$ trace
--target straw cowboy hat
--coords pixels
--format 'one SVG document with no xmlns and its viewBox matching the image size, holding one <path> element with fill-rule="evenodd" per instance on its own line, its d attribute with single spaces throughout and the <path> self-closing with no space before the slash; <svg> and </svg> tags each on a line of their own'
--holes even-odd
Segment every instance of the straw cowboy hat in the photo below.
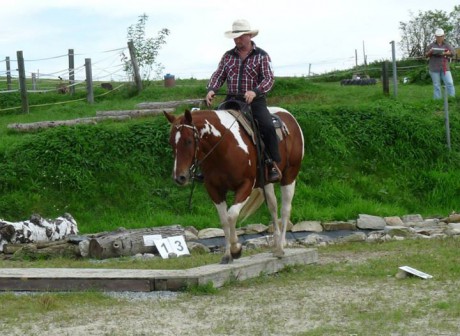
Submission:
<svg viewBox="0 0 460 336">
<path fill-rule="evenodd" d="M 257 30 L 252 30 L 248 21 L 243 19 L 242 19 L 233 22 L 232 29 L 233 30 L 225 32 L 225 37 L 234 39 L 239 37 L 245 34 L 249 34 L 253 37 L 257 36 L 259 31 Z"/>
<path fill-rule="evenodd" d="M 438 28 L 437 30 L 436 28 L 435 35 L 435 36 L 440 37 L 445 35 L 444 30 L 440 28 Z"/>
</svg>

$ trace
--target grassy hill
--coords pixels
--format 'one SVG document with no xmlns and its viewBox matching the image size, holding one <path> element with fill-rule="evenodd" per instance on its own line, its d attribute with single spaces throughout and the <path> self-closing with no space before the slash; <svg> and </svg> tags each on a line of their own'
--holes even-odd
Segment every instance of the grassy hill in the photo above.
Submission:
<svg viewBox="0 0 460 336">
<path fill-rule="evenodd" d="M 146 117 L 122 122 L 108 121 L 96 124 L 54 128 L 30 133 L 18 133 L 7 129 L 8 123 L 69 119 L 95 115 L 96 111 L 132 109 L 140 102 L 199 98 L 205 96 L 205 80 L 176 80 L 176 87 L 164 88 L 162 82 L 152 83 L 138 96 L 126 86 L 109 94 L 97 90 L 95 104 L 87 105 L 84 100 L 84 91 L 72 97 L 50 93 L 30 95 L 30 114 L 22 114 L 5 108 L 21 105 L 17 94 L 0 94 L 0 218 L 11 221 L 22 220 L 35 213 L 52 219 L 68 211 L 75 217 L 82 232 L 95 232 L 123 227 L 130 228 L 168 225 L 172 224 L 193 225 L 198 228 L 219 226 L 217 214 L 202 185 L 196 187 L 189 210 L 190 188 L 178 188 L 171 179 L 172 155 L 168 145 L 169 125 L 164 117 Z M 278 78 L 268 99 L 270 105 L 287 108 L 297 117 L 306 138 L 306 154 L 298 181 L 293 206 L 292 221 L 309 220 L 338 220 L 355 219 L 360 212 L 383 216 L 419 213 L 428 216 L 445 215 L 458 208 L 460 200 L 460 101 L 456 98 L 449 102 L 452 150 L 447 150 L 446 143 L 443 102 L 432 101 L 432 85 L 399 85 L 397 97 L 383 95 L 381 84 L 373 86 L 342 86 L 337 82 L 313 82 L 304 78 Z M 263 207 L 247 221 L 267 223 L 271 220 Z M 177 113 L 183 112 L 184 106 L 177 109 Z"/>
</svg>

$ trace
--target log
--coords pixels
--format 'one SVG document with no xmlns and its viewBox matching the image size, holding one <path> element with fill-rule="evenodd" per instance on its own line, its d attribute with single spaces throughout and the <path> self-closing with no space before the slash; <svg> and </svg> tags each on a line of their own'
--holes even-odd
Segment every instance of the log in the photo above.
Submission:
<svg viewBox="0 0 460 336">
<path fill-rule="evenodd" d="M 59 257 L 76 258 L 81 257 L 80 252 L 78 245 L 73 244 L 66 241 L 62 241 L 60 242 L 56 242 L 53 244 L 24 244 L 21 248 L 14 252 L 13 257 L 15 259 L 26 259 L 30 260 L 43 259 L 47 259 Z"/>
<path fill-rule="evenodd" d="M 11 222 L 0 220 L 0 252 L 3 252 L 3 247 L 7 244 L 22 244 L 46 242 L 57 241 L 61 240 L 70 235 L 74 235 L 78 233 L 78 229 L 76 221 L 70 214 L 67 213 L 62 216 L 55 219 L 56 220 L 45 219 L 40 216 L 35 214 L 31 216 L 29 220 L 18 222 Z"/>
<path fill-rule="evenodd" d="M 152 109 L 171 108 L 175 108 L 181 105 L 200 105 L 204 103 L 204 99 L 200 98 L 202 99 L 192 99 L 176 101 L 160 102 L 146 102 L 137 104 L 138 109 Z"/>
<path fill-rule="evenodd" d="M 98 116 L 114 116 L 127 115 L 131 117 L 140 117 L 150 115 L 156 115 L 164 113 L 162 112 L 164 111 L 170 113 L 168 112 L 173 112 L 176 110 L 173 108 L 157 108 L 153 109 L 146 109 L 128 110 L 124 110 L 102 111 L 97 111 L 96 114 Z"/>
<path fill-rule="evenodd" d="M 103 259 L 124 256 L 131 256 L 140 253 L 156 253 L 157 251 L 155 247 L 151 246 L 145 246 L 143 236 L 148 235 L 160 235 L 164 238 L 186 234 L 183 227 L 178 225 L 177 225 L 163 227 L 142 229 L 134 229 L 130 230 L 122 229 L 113 232 L 103 233 L 90 238 L 89 245 L 88 256 L 92 258 Z"/>
<path fill-rule="evenodd" d="M 118 116 L 101 116 L 81 118 L 68 120 L 49 121 L 45 121 L 30 123 L 18 123 L 8 124 L 7 128 L 12 130 L 28 132 L 29 131 L 55 127 L 60 126 L 72 126 L 78 124 L 95 124 L 99 121 L 111 119 L 112 120 L 123 120 L 131 118 L 129 115 L 120 115 Z"/>
</svg>

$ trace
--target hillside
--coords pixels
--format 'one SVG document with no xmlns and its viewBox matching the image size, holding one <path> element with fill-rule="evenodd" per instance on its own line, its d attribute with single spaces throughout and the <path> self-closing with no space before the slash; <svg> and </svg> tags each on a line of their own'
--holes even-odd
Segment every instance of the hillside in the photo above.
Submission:
<svg viewBox="0 0 460 336">
<path fill-rule="evenodd" d="M 192 80 L 176 80 L 176 86 L 165 88 L 161 82 L 151 84 L 138 96 L 127 87 L 107 95 L 97 96 L 93 105 L 80 102 L 33 107 L 28 115 L 4 111 L 0 116 L 0 217 L 10 221 L 27 219 L 33 212 L 52 219 L 67 211 L 74 216 L 83 232 L 112 230 L 121 226 L 128 228 L 168 225 L 172 224 L 193 225 L 198 228 L 218 226 L 217 214 L 200 184 L 195 189 L 189 211 L 190 188 L 178 188 L 171 179 L 172 155 L 168 145 L 169 125 L 164 117 L 145 117 L 122 122 L 108 121 L 96 124 L 54 128 L 30 133 L 18 133 L 7 129 L 8 123 L 69 119 L 95 115 L 97 110 L 134 109 L 139 102 L 200 98 L 205 96 L 205 81 Z M 460 105 L 457 98 L 449 102 L 452 150 L 446 148 L 443 104 L 431 100 L 431 85 L 399 85 L 397 98 L 383 95 L 381 84 L 370 86 L 341 86 L 338 82 L 320 83 L 301 78 L 278 78 L 269 99 L 269 105 L 285 107 L 298 119 L 306 140 L 306 155 L 298 181 L 293 206 L 292 221 L 309 220 L 343 220 L 356 218 L 359 213 L 382 215 L 400 215 L 416 212 L 427 216 L 444 215 L 457 209 L 460 199 L 460 163 L 459 159 L 460 127 Z M 30 97 L 32 104 L 56 102 L 70 97 L 55 95 Z M 268 223 L 270 219 L 263 207 L 248 221 Z M 2 107 L 14 103 L 2 101 Z M 181 113 L 186 106 L 181 106 L 176 112 Z"/>
</svg>

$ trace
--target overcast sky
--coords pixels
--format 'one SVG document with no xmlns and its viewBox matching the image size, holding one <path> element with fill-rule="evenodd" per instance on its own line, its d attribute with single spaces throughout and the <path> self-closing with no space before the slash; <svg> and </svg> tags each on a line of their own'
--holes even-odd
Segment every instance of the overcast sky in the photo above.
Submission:
<svg viewBox="0 0 460 336">
<path fill-rule="evenodd" d="M 294 0 L 266 0 L 262 1 L 240 0 L 225 1 L 217 0 L 123 0 L 17 0 L 2 3 L 0 13 L 0 77 L 5 74 L 5 57 L 9 56 L 14 70 L 17 51 L 23 51 L 27 77 L 32 72 L 57 76 L 68 67 L 67 49 L 74 49 L 76 54 L 75 67 L 83 66 L 85 58 L 91 58 L 93 65 L 93 77 L 97 80 L 108 76 L 115 80 L 120 73 L 119 48 L 126 48 L 128 27 L 137 23 L 138 17 L 144 13 L 148 15 L 146 30 L 148 37 L 155 37 L 163 27 L 171 31 L 166 43 L 160 51 L 159 60 L 165 68 L 163 73 L 170 73 L 179 78 L 208 78 L 216 67 L 223 52 L 233 47 L 233 40 L 223 37 L 224 32 L 231 29 L 232 21 L 242 18 L 247 19 L 254 29 L 259 29 L 259 35 L 253 39 L 256 44 L 267 51 L 271 56 L 276 76 L 303 76 L 308 74 L 309 65 L 312 73 L 321 73 L 337 69 L 349 68 L 355 64 L 355 49 L 358 56 L 358 63 L 362 63 L 364 52 L 369 62 L 391 58 L 391 41 L 400 42 L 399 22 L 410 21 L 410 14 L 432 10 L 452 11 L 458 0 L 429 1 L 425 0 L 328 0 L 316 1 Z M 398 45 L 396 51 L 397 58 L 402 57 Z"/>
</svg>

